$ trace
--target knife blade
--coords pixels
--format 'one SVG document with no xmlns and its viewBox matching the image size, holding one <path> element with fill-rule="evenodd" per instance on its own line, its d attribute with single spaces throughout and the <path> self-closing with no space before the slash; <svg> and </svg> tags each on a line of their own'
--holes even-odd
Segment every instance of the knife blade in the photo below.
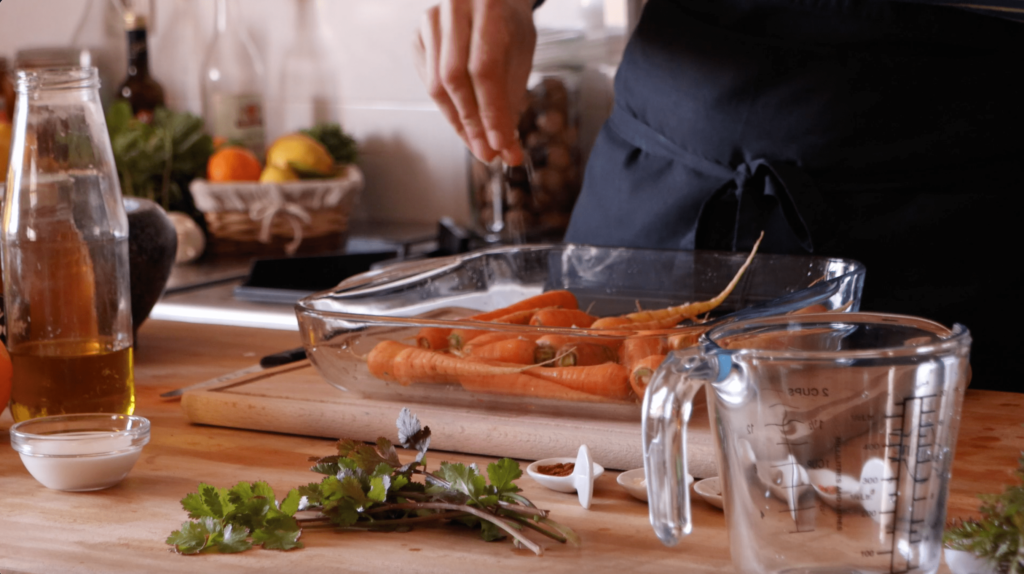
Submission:
<svg viewBox="0 0 1024 574">
<path fill-rule="evenodd" d="M 187 391 L 210 387 L 262 371 L 269 368 L 293 363 L 306 358 L 306 352 L 303 346 L 262 357 L 258 363 L 249 367 L 222 375 L 205 381 L 163 393 L 159 397 L 163 399 L 171 399 L 179 397 Z"/>
</svg>

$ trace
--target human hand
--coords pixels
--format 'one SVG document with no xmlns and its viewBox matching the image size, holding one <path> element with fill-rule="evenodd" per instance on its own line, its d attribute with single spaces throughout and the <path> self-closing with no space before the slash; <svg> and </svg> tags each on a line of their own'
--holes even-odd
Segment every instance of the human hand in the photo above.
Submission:
<svg viewBox="0 0 1024 574">
<path fill-rule="evenodd" d="M 523 105 L 536 42 L 536 30 L 533 23 L 532 10 L 535 0 L 441 0 L 440 4 L 431 7 L 424 16 L 415 43 L 417 68 L 429 94 L 473 154 L 482 161 L 489 162 L 499 155 L 508 165 L 519 165 L 523 160 L 523 152 L 516 134 L 518 117 Z"/>
</svg>

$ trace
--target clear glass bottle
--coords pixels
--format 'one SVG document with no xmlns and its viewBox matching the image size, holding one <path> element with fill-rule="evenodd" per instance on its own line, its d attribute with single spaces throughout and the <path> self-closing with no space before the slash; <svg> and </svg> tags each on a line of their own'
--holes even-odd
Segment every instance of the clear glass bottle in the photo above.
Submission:
<svg viewBox="0 0 1024 574">
<path fill-rule="evenodd" d="M 2 225 L 3 282 L 8 331 L 8 346 L 13 364 L 11 413 L 16 421 L 62 413 L 103 412 L 131 414 L 135 405 L 128 251 L 128 225 L 98 90 L 97 69 L 76 67 L 18 72 L 11 159 Z"/>
<path fill-rule="evenodd" d="M 117 96 L 130 104 L 134 115 L 146 124 L 150 122 L 156 109 L 165 106 L 164 88 L 150 74 L 148 50 L 147 25 L 145 17 L 132 11 L 125 11 L 124 18 L 128 55 L 127 77 L 119 86 Z"/>
<path fill-rule="evenodd" d="M 186 111 L 198 116 L 202 115 L 201 68 L 203 61 L 204 39 L 198 11 L 197 0 L 174 0 L 169 7 L 171 13 L 166 18 L 161 17 L 160 29 L 153 39 L 153 50 L 154 56 L 151 66 L 158 77 L 163 78 L 167 107 L 177 111 Z"/>
<path fill-rule="evenodd" d="M 217 141 L 231 141 L 248 148 L 262 159 L 265 149 L 265 133 L 263 67 L 253 44 L 239 18 L 242 13 L 237 9 L 236 0 L 216 0 L 216 29 L 208 49 L 203 67 L 203 114 L 208 132 Z"/>
<path fill-rule="evenodd" d="M 98 68 L 101 82 L 100 92 L 104 105 L 108 105 L 113 99 L 118 85 L 125 76 L 126 70 L 127 52 L 125 44 L 122 15 L 123 5 L 120 0 L 89 0 L 72 36 L 71 46 L 88 50 L 91 58 L 89 64 Z"/>
<path fill-rule="evenodd" d="M 317 8 L 312 0 L 296 0 L 296 14 L 295 40 L 285 54 L 281 76 L 281 96 L 283 112 L 283 131 L 287 133 L 309 128 L 321 122 L 333 122 L 337 119 L 335 76 L 328 58 L 330 52 L 322 35 L 320 19 L 316 17 Z"/>
</svg>

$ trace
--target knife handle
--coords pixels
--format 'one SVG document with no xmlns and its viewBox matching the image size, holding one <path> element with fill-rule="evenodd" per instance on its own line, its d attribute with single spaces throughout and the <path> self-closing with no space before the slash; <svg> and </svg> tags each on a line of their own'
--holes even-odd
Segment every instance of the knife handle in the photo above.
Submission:
<svg viewBox="0 0 1024 574">
<path fill-rule="evenodd" d="M 301 360 L 306 358 L 306 351 L 304 347 L 298 347 L 296 348 L 265 356 L 260 359 L 259 364 L 261 368 L 268 368 L 287 364 Z"/>
</svg>

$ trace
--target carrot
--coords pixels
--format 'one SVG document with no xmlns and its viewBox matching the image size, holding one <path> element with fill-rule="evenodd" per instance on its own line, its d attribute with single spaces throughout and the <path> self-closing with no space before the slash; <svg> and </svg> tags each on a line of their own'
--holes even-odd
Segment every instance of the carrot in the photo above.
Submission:
<svg viewBox="0 0 1024 574">
<path fill-rule="evenodd" d="M 538 311 L 530 320 L 529 324 L 537 326 L 559 327 L 570 328 L 574 327 L 581 328 L 589 328 L 597 318 L 577 309 L 573 309 L 550 308 Z"/>
<path fill-rule="evenodd" d="M 671 329 L 691 317 L 680 315 L 670 315 L 649 321 L 641 322 L 633 322 L 625 317 L 610 317 L 601 319 L 593 324 L 590 328 L 603 330 L 610 329 L 616 329 L 630 331 L 653 331 Z"/>
<path fill-rule="evenodd" d="M 686 331 L 686 332 L 675 335 L 669 336 L 667 340 L 667 347 L 671 350 L 677 350 L 694 346 L 699 340 L 701 335 L 706 332 L 707 328 L 699 328 Z"/>
<path fill-rule="evenodd" d="M 460 377 L 460 384 L 467 390 L 473 392 L 519 396 L 527 396 L 537 398 L 549 398 L 585 402 L 609 402 L 608 398 L 588 393 L 577 391 L 560 384 L 522 373 L 516 374 L 488 375 L 475 375 Z"/>
<path fill-rule="evenodd" d="M 622 316 L 627 318 L 633 323 L 645 323 L 679 316 L 683 318 L 692 318 L 708 312 L 720 305 L 731 293 L 753 260 L 763 236 L 763 231 L 748 257 L 737 273 L 721 293 L 708 301 L 689 303 L 657 310 L 641 311 Z"/>
<path fill-rule="evenodd" d="M 620 363 L 631 373 L 635 365 L 645 358 L 652 355 L 663 355 L 666 351 L 666 345 L 664 339 L 654 336 L 637 336 L 627 338 L 623 344 L 620 353 Z"/>
<path fill-rule="evenodd" d="M 551 334 L 546 334 L 539 337 L 536 341 L 538 345 L 550 347 L 556 349 L 583 342 L 590 342 L 599 340 L 593 337 L 585 337 L 569 335 Z"/>
<path fill-rule="evenodd" d="M 449 347 L 456 349 L 461 349 L 475 338 L 491 332 L 486 330 L 460 328 L 452 330 L 448 337 Z M 491 323 L 527 325 L 533 316 L 539 309 L 527 309 L 512 312 L 501 316 L 491 320 Z"/>
<path fill-rule="evenodd" d="M 556 350 L 564 349 L 569 346 L 579 343 L 584 343 L 602 345 L 608 347 L 612 353 L 616 353 L 622 342 L 622 337 L 630 334 L 630 331 L 619 331 L 608 335 L 617 335 L 613 337 L 578 336 L 549 334 L 541 336 L 537 341 L 539 346 L 545 346 L 550 347 Z"/>
<path fill-rule="evenodd" d="M 516 338 L 523 339 L 535 342 L 540 338 L 536 334 L 502 331 L 492 331 L 474 338 L 465 345 L 461 350 L 467 354 L 473 354 L 473 347 Z"/>
<path fill-rule="evenodd" d="M 600 344 L 582 342 L 571 345 L 563 346 L 557 350 L 556 355 L 560 357 L 557 363 L 559 367 L 585 366 L 598 365 L 610 362 L 615 363 L 617 358 L 616 353 L 608 347 Z"/>
<path fill-rule="evenodd" d="M 450 329 L 433 327 L 426 327 L 421 328 L 416 338 L 417 346 L 422 348 L 440 351 L 448 348 L 448 337 L 451 331 Z"/>
<path fill-rule="evenodd" d="M 481 345 L 470 345 L 468 353 L 472 357 L 497 361 L 514 364 L 529 365 L 534 365 L 537 345 L 534 341 L 517 338 L 510 338 Z"/>
<path fill-rule="evenodd" d="M 826 312 L 828 311 L 828 308 L 823 305 L 819 304 L 813 304 L 809 306 L 789 313 L 793 315 L 802 314 L 808 314 Z"/>
<path fill-rule="evenodd" d="M 415 348 L 396 341 L 384 340 L 374 346 L 374 347 L 367 356 L 367 362 L 368 368 L 371 374 L 380 379 L 393 382 L 397 381 L 394 375 L 393 370 L 394 360 L 399 354 L 407 349 Z"/>
<path fill-rule="evenodd" d="M 457 383 L 462 376 L 491 376 L 520 373 L 527 367 L 496 365 L 477 360 L 467 360 L 448 354 L 386 340 L 377 344 L 367 356 L 367 362 L 370 373 L 381 379 L 398 383 L 406 386 L 415 383 L 438 383 L 442 384 Z"/>
<path fill-rule="evenodd" d="M 528 298 L 503 308 L 469 317 L 468 320 L 483 321 L 491 321 L 512 313 L 519 311 L 551 307 L 559 307 L 567 309 L 578 309 L 578 303 L 575 296 L 571 292 L 564 290 L 555 290 L 546 292 Z"/>
<path fill-rule="evenodd" d="M 602 396 L 614 399 L 627 399 L 630 393 L 629 372 L 623 367 L 613 361 L 599 365 L 562 367 L 533 367 L 524 372 L 528 374 L 544 380 L 554 382 L 573 390 Z"/>
<path fill-rule="evenodd" d="M 605 317 L 597 319 L 591 326 L 592 329 L 602 330 L 620 328 L 626 328 L 633 323 L 628 317 L 623 316 L 621 317 Z"/>
<path fill-rule="evenodd" d="M 650 380 L 654 373 L 667 356 L 665 355 L 650 355 L 640 360 L 633 368 L 630 373 L 629 380 L 630 385 L 634 393 L 642 400 L 649 384 Z"/>
<path fill-rule="evenodd" d="M 617 360 L 616 346 L 621 344 L 621 340 L 613 338 L 579 337 L 549 334 L 537 339 L 537 353 L 535 357 L 535 363 L 544 363 L 560 356 L 561 366 L 581 365 L 580 360 L 584 363 L 593 364 L 595 358 L 603 362 Z M 569 353 L 575 352 L 578 348 L 581 352 L 576 356 L 568 357 Z"/>
</svg>

